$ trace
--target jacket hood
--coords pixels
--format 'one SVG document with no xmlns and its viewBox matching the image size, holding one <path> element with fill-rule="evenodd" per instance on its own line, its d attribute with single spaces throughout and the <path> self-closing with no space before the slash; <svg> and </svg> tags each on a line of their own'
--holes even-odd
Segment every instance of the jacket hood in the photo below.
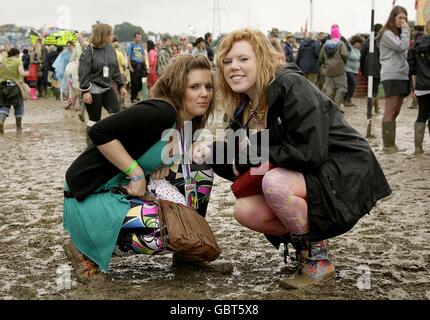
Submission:
<svg viewBox="0 0 430 320">
<path fill-rule="evenodd" d="M 426 35 L 424 36 L 419 40 L 420 46 L 421 47 L 430 47 L 430 35 Z"/>
<path fill-rule="evenodd" d="M 302 41 L 301 46 L 307 47 L 311 46 L 314 42 L 315 41 L 310 39 L 306 39 Z"/>
<path fill-rule="evenodd" d="M 268 90 L 267 100 L 269 108 L 273 105 L 273 104 L 278 98 L 281 93 L 280 88 L 278 84 L 279 81 L 282 81 L 283 76 L 286 74 L 293 74 L 302 75 L 303 77 L 303 73 L 299 67 L 294 63 L 285 63 L 276 73 L 275 80 L 271 83 L 270 84 Z"/>
</svg>

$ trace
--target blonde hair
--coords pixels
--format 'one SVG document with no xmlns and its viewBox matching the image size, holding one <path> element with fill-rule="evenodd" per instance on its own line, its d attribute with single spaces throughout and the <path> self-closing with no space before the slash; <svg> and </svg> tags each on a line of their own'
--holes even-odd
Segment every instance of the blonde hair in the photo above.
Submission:
<svg viewBox="0 0 430 320">
<path fill-rule="evenodd" d="M 194 70 L 207 70 L 211 71 L 211 63 L 204 55 L 183 55 L 173 58 L 172 62 L 168 65 L 151 90 L 151 98 L 165 100 L 169 102 L 178 110 L 183 109 L 183 100 L 186 88 L 188 84 L 188 74 Z M 213 114 L 215 107 L 214 99 L 212 99 L 206 114 L 200 117 L 196 117 L 192 120 L 193 126 L 193 131 L 204 128 L 208 120 L 209 116 Z M 180 119 L 178 126 L 182 124 L 184 120 Z"/>
<path fill-rule="evenodd" d="M 430 35 L 430 19 L 425 25 L 425 26 L 424 30 L 426 35 Z"/>
<path fill-rule="evenodd" d="M 230 33 L 223 39 L 217 51 L 216 62 L 217 67 L 216 76 L 216 86 L 219 93 L 219 101 L 230 118 L 233 119 L 235 110 L 237 108 L 245 95 L 233 91 L 227 82 L 224 76 L 224 66 L 223 61 L 231 50 L 234 43 L 243 40 L 248 41 L 252 47 L 256 55 L 258 76 L 257 77 L 256 86 L 257 96 L 255 97 L 256 101 L 253 101 L 254 105 L 258 105 L 261 103 L 266 103 L 266 92 L 269 85 L 275 78 L 276 72 L 281 65 L 278 52 L 272 46 L 269 40 L 261 31 L 250 29 L 241 29 Z"/>
<path fill-rule="evenodd" d="M 107 24 L 97 24 L 94 28 L 91 37 L 91 42 L 94 47 L 98 48 L 102 48 L 106 46 L 108 44 L 109 40 L 109 36 L 113 35 L 113 31 L 112 26 L 111 26 Z"/>
</svg>

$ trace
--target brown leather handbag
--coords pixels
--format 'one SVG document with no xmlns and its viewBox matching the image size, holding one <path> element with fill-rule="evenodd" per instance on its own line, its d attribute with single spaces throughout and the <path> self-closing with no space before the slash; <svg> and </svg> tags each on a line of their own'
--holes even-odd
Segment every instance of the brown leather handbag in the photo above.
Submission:
<svg viewBox="0 0 430 320">
<path fill-rule="evenodd" d="M 217 259 L 222 252 L 207 221 L 193 209 L 180 204 L 165 200 L 157 200 L 159 203 L 159 212 L 161 236 L 166 247 L 166 249 L 174 251 L 181 256 L 192 259 L 211 262 Z"/>
</svg>

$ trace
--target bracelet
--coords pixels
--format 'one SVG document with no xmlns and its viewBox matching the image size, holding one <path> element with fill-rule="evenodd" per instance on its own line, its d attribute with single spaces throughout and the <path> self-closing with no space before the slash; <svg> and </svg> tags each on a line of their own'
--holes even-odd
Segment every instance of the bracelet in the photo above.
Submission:
<svg viewBox="0 0 430 320">
<path fill-rule="evenodd" d="M 131 176 L 127 178 L 132 182 L 137 182 L 141 180 L 146 178 L 145 173 L 141 174 L 143 175 L 137 176 Z"/>
<path fill-rule="evenodd" d="M 138 165 L 137 161 L 135 159 L 131 164 L 124 172 L 128 177 Z"/>
</svg>

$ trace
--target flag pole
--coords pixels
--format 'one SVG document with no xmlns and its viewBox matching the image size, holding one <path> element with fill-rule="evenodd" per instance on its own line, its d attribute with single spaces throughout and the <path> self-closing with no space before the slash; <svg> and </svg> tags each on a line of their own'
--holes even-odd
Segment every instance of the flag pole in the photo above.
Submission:
<svg viewBox="0 0 430 320">
<path fill-rule="evenodd" d="M 371 5 L 371 30 L 369 42 L 369 67 L 368 90 L 368 94 L 367 117 L 368 122 L 367 127 L 367 138 L 373 138 L 372 131 L 372 120 L 373 98 L 373 89 L 374 63 L 375 55 L 374 57 L 375 45 L 375 27 L 374 29 L 375 21 L 375 0 L 372 0 Z"/>
<path fill-rule="evenodd" d="M 310 32 L 313 32 L 313 0 L 310 0 Z"/>
</svg>

